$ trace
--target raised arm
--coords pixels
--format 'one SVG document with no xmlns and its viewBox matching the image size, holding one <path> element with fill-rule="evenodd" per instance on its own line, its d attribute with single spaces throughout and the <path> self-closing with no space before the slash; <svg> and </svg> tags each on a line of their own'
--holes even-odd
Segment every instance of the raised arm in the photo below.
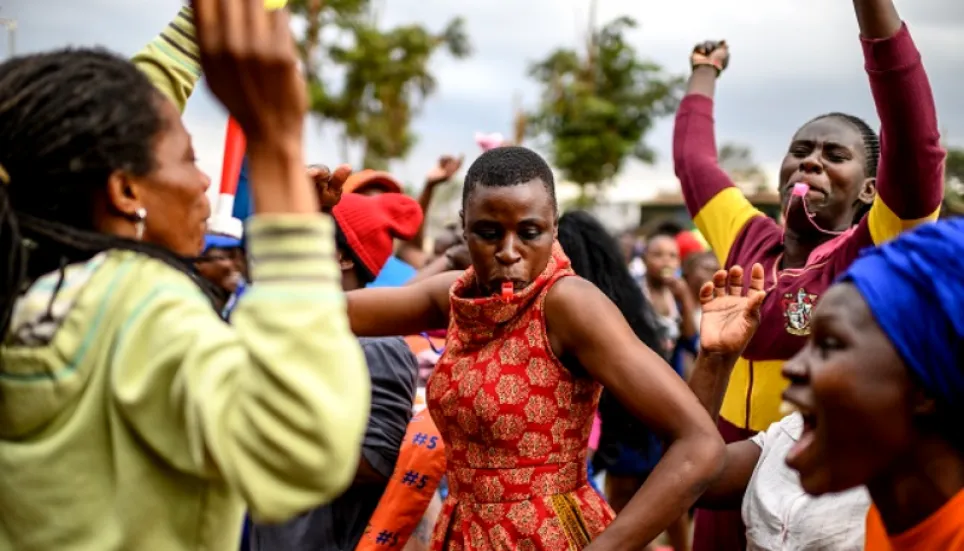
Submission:
<svg viewBox="0 0 964 551">
<path fill-rule="evenodd" d="M 673 141 L 674 168 L 681 184 L 687 208 L 700 232 L 706 238 L 721 264 L 725 263 L 734 242 L 748 220 L 763 213 L 752 206 L 739 189 L 735 187 L 726 172 L 719 166 L 713 114 L 713 100 L 717 78 L 729 59 L 725 43 L 707 43 L 696 47 L 692 59 L 693 71 L 689 81 L 687 93 L 677 110 Z"/>
<path fill-rule="evenodd" d="M 128 289 L 130 307 L 113 355 L 112 393 L 125 421 L 157 455 L 177 470 L 205 478 L 218 477 L 245 499 L 253 515 L 260 521 L 280 521 L 336 498 L 350 483 L 357 467 L 370 396 L 368 375 L 361 349 L 349 331 L 333 247 L 333 223 L 324 215 L 254 217 L 248 228 L 250 251 L 257 262 L 251 271 L 255 285 L 241 298 L 230 327 L 223 323 L 193 283 L 160 263 L 152 262 L 133 272 Z"/>
<path fill-rule="evenodd" d="M 723 466 L 724 444 L 714 424 L 682 380 L 661 357 L 641 343 L 615 305 L 592 284 L 579 278 L 565 278 L 551 289 L 546 300 L 546 317 L 550 339 L 563 355 L 575 357 L 595 379 L 601 382 L 626 408 L 646 425 L 669 442 L 669 447 L 649 478 L 616 519 L 587 549 L 638 549 L 649 543 L 690 508 L 701 493 L 718 475 Z"/>
<path fill-rule="evenodd" d="M 880 157 L 877 174 L 877 195 L 868 218 L 870 233 L 875 244 L 879 244 L 922 222 L 937 219 L 943 192 L 945 150 L 941 146 L 935 104 L 931 88 L 920 55 L 906 27 L 901 21 L 892 0 L 853 0 L 861 35 L 866 69 L 880 122 Z"/>
<path fill-rule="evenodd" d="M 189 6 L 185 6 L 159 35 L 133 56 L 132 61 L 152 82 L 163 94 L 176 104 L 182 112 L 201 75 L 200 58 L 195 36 L 193 11 Z"/>
<path fill-rule="evenodd" d="M 729 273 L 721 270 L 715 274 L 712 283 L 705 284 L 700 293 L 703 310 L 701 325 L 701 347 L 689 383 L 690 388 L 716 422 L 734 365 L 754 333 L 759 321 L 759 307 L 764 295 L 763 267 L 757 263 L 751 272 L 750 289 L 746 297 L 742 296 L 743 270 L 738 265 L 730 268 Z M 720 477 L 710 485 L 697 502 L 699 507 L 729 509 L 739 507 L 762 451 L 758 444 L 750 440 L 727 444 L 725 467 Z"/>
<path fill-rule="evenodd" d="M 198 46 L 196 40 L 193 9 L 189 6 L 184 6 L 162 32 L 132 57 L 132 61 L 166 97 L 173 101 L 180 111 L 184 110 L 186 104 L 202 74 Z M 274 4 L 269 0 L 265 0 L 265 5 Z"/>
<path fill-rule="evenodd" d="M 216 477 L 245 499 L 255 519 L 277 522 L 337 497 L 350 483 L 358 466 L 360 445 L 370 399 L 368 371 L 359 346 L 349 330 L 335 252 L 333 222 L 319 211 L 318 196 L 303 173 L 303 126 L 307 108 L 307 94 L 285 13 L 267 14 L 249 2 L 193 1 L 201 61 L 213 91 L 248 136 L 256 215 L 247 228 L 254 284 L 235 309 L 232 328 L 222 323 L 194 285 L 181 274 L 179 280 L 164 275 L 165 266 L 153 261 L 131 277 L 135 306 L 124 312 L 128 317 L 115 344 L 111 389 L 127 424 L 174 469 L 207 478 Z M 235 39 L 239 36 L 251 37 L 244 45 Z"/>
<path fill-rule="evenodd" d="M 368 288 L 348 292 L 348 314 L 352 332 L 359 336 L 385 336 L 410 335 L 429 330 L 446 328 L 448 322 L 449 304 L 448 291 L 462 272 L 445 272 L 406 286 L 393 288 Z"/>
</svg>

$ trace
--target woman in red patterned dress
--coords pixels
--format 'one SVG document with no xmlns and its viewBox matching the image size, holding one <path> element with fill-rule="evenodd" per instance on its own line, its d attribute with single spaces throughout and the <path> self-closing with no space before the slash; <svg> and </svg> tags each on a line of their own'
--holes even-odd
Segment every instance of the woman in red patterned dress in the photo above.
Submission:
<svg viewBox="0 0 964 551">
<path fill-rule="evenodd" d="M 362 290 L 349 293 L 348 308 L 353 331 L 359 335 L 408 334 L 448 326 L 446 348 L 427 386 L 429 410 L 445 441 L 451 491 L 436 526 L 432 549 L 449 551 L 625 549 L 640 549 L 685 512 L 722 467 L 723 442 L 704 409 L 673 370 L 655 353 L 639 341 L 615 305 L 593 285 L 575 275 L 556 240 L 558 215 L 552 171 L 540 156 L 522 147 L 503 147 L 486 152 L 468 169 L 463 190 L 463 231 L 473 264 L 465 273 L 442 274 L 403 288 Z M 663 459 L 618 518 L 587 482 L 586 461 L 588 439 L 602 384 L 669 444 Z M 404 473 L 412 483 L 418 483 L 418 473 Z"/>
</svg>

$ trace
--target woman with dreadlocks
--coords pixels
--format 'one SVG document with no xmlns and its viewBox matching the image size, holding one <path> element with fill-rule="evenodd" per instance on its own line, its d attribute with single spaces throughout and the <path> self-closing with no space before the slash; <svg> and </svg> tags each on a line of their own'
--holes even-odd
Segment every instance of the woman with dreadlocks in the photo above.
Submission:
<svg viewBox="0 0 964 551">
<path fill-rule="evenodd" d="M 128 61 L 98 49 L 64 50 L 15 58 L 0 66 L 0 250 L 7 267 L 0 281 L 0 303 L 5 334 L 0 361 L 0 548 L 21 550 L 237 549 L 245 505 L 258 520 L 280 521 L 335 497 L 349 484 L 356 470 L 369 401 L 368 373 L 359 346 L 349 331 L 335 257 L 332 225 L 303 171 L 302 132 L 307 102 L 284 12 L 269 14 L 252 2 L 194 0 L 200 48 L 193 41 L 192 11 L 186 11 L 136 60 L 147 76 Z M 247 228 L 255 285 L 241 300 L 230 327 L 222 322 L 190 266 L 200 252 L 210 208 L 204 195 L 210 181 L 196 166 L 191 141 L 178 111 L 196 79 L 199 57 L 213 91 L 246 132 L 256 215 Z M 322 206 L 332 206 L 348 171 L 343 169 L 330 179 Z"/>
<path fill-rule="evenodd" d="M 834 278 L 848 267 L 862 248 L 886 242 L 908 227 L 937 217 L 942 195 L 944 150 L 940 147 L 934 99 L 917 49 L 891 0 L 854 0 L 868 76 L 882 126 L 880 140 L 865 122 L 853 116 L 833 113 L 815 118 L 795 132 L 783 162 L 779 183 L 786 222 L 782 226 L 763 215 L 744 198 L 718 164 L 713 121 L 713 97 L 717 79 L 728 63 L 727 45 L 722 42 L 698 45 L 691 57 L 693 69 L 688 91 L 677 114 L 674 139 L 674 161 L 690 214 L 724 266 L 762 264 L 765 270 L 767 296 L 761 307 L 762 324 L 734 369 L 721 410 L 720 430 L 729 442 L 746 439 L 780 419 L 780 394 L 788 383 L 781 375 L 781 364 L 802 347 L 811 329 L 812 308 Z M 746 548 L 738 512 L 723 512 L 718 516 L 700 512 L 697 516 L 696 551 Z"/>
</svg>

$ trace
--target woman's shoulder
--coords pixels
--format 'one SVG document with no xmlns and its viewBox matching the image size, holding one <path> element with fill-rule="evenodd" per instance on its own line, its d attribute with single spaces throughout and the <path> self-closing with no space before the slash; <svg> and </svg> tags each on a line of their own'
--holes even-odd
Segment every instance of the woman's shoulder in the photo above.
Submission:
<svg viewBox="0 0 964 551">
<path fill-rule="evenodd" d="M 116 348 L 116 340 L 130 317 L 138 314 L 139 297 L 163 285 L 191 285 L 190 279 L 173 268 L 138 253 L 109 251 L 44 275 L 34 281 L 15 304 L 2 352 L 3 371 L 0 375 L 0 388 L 9 406 L 0 417 L 0 437 L 19 437 L 37 430 L 56 418 L 67 404 L 86 389 Z"/>
<path fill-rule="evenodd" d="M 33 282 L 16 304 L 9 324 L 8 345 L 35 347 L 47 345 L 70 317 L 75 323 L 70 326 L 81 328 L 108 314 L 112 307 L 128 302 L 137 302 L 137 297 L 166 288 L 176 288 L 195 296 L 204 296 L 187 275 L 160 261 L 132 251 L 110 251 L 98 254 L 86 261 L 75 263 L 44 275 Z"/>
</svg>

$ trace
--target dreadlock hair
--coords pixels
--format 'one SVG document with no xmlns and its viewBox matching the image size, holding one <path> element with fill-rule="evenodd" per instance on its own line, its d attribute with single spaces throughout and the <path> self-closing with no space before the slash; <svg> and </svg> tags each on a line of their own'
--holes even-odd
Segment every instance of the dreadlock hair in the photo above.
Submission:
<svg viewBox="0 0 964 551">
<path fill-rule="evenodd" d="M 865 172 L 868 177 L 876 177 L 880 154 L 880 142 L 878 134 L 873 130 L 867 122 L 856 116 L 838 112 L 831 112 L 814 118 L 809 122 L 831 118 L 840 120 L 852 126 L 861 134 L 865 156 Z M 858 223 L 870 210 L 870 204 L 861 203 L 856 210 L 853 224 Z"/>
<path fill-rule="evenodd" d="M 641 288 L 628 270 L 618 243 L 594 216 L 584 211 L 569 211 L 560 217 L 558 228 L 558 240 L 577 275 L 591 282 L 616 305 L 640 340 L 653 350 L 660 350 L 659 330 L 652 307 L 645 298 Z"/>
<path fill-rule="evenodd" d="M 653 351 L 660 351 L 659 328 L 653 308 L 643 294 L 642 289 L 628 270 L 617 240 L 611 236 L 597 219 L 585 211 L 569 211 L 559 219 L 558 240 L 577 275 L 591 282 L 616 305 L 638 338 Z M 622 442 L 639 450 L 646 450 L 656 442 L 652 434 L 605 389 L 600 402 L 599 411 L 603 421 L 605 442 Z M 600 464 L 612 459 L 602 446 L 599 454 Z"/>
<path fill-rule="evenodd" d="M 213 301 L 218 296 L 213 286 L 196 274 L 191 262 L 162 247 L 97 232 L 93 216 L 94 198 L 103 193 L 108 177 L 117 170 L 144 177 L 154 169 L 153 145 L 163 125 L 158 109 L 162 97 L 145 76 L 127 60 L 101 49 L 65 49 L 15 58 L 0 65 L 0 161 L 6 181 L 0 187 L 0 254 L 8 266 L 0 278 L 0 329 L 6 332 L 17 297 L 36 279 L 42 275 L 88 259 L 108 249 L 125 249 L 149 255 L 190 276 Z"/>
</svg>

